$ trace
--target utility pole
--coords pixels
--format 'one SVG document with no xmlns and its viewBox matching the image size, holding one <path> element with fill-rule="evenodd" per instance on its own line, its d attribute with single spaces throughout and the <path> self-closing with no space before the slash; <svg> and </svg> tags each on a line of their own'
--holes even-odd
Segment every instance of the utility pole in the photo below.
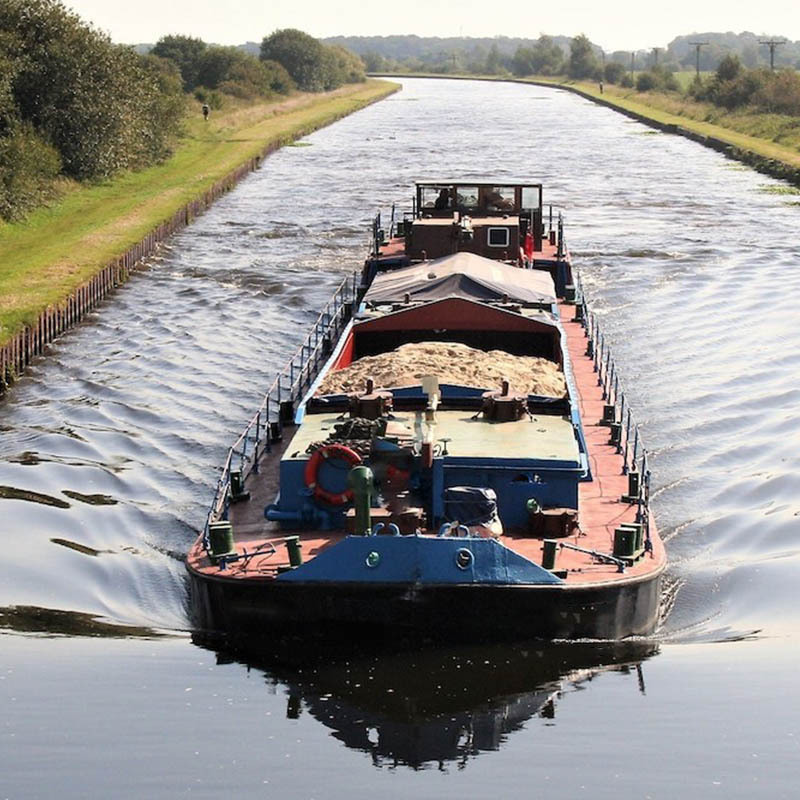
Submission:
<svg viewBox="0 0 800 800">
<path fill-rule="evenodd" d="M 661 48 L 657 47 L 653 47 L 653 53 L 654 67 L 657 67 L 658 65 L 659 52 Z"/>
<path fill-rule="evenodd" d="M 635 55 L 635 51 L 631 51 L 631 81 L 633 85 L 634 83 L 634 75 Z"/>
<path fill-rule="evenodd" d="M 785 44 L 787 40 L 769 40 L 765 41 L 759 41 L 759 44 L 768 45 L 770 49 L 770 69 L 774 72 L 774 60 L 775 50 L 777 46 Z"/>
<path fill-rule="evenodd" d="M 696 76 L 699 81 L 700 75 L 700 48 L 703 46 L 708 46 L 711 42 L 689 42 L 690 45 L 696 47 Z"/>
</svg>

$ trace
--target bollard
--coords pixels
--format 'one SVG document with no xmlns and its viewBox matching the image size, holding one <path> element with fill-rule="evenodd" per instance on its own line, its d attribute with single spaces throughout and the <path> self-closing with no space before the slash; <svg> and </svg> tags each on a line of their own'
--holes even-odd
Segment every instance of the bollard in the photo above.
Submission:
<svg viewBox="0 0 800 800">
<path fill-rule="evenodd" d="M 293 536 L 285 537 L 285 545 L 288 552 L 290 566 L 294 568 L 301 566 L 303 562 L 301 545 L 299 536 Z"/>
<path fill-rule="evenodd" d="M 354 495 L 355 524 L 354 531 L 355 535 L 368 535 L 371 531 L 371 501 L 374 490 L 372 470 L 365 466 L 361 465 L 352 468 L 348 474 L 348 486 L 353 489 Z"/>
<path fill-rule="evenodd" d="M 556 555 L 558 547 L 558 541 L 550 539 L 545 539 L 543 541 L 543 545 L 542 568 L 552 571 L 555 567 Z"/>
<path fill-rule="evenodd" d="M 232 527 L 230 521 L 225 520 L 209 523 L 209 555 L 212 562 L 216 564 L 221 557 L 235 554 L 235 548 Z"/>
<path fill-rule="evenodd" d="M 244 482 L 241 470 L 230 471 L 230 501 L 235 503 L 244 500 L 248 500 L 250 496 L 250 492 L 244 489 Z"/>
<path fill-rule="evenodd" d="M 638 501 L 640 494 L 641 487 L 640 482 L 640 472 L 633 470 L 628 473 L 628 493 L 622 497 L 623 502 L 633 503 Z"/>
</svg>

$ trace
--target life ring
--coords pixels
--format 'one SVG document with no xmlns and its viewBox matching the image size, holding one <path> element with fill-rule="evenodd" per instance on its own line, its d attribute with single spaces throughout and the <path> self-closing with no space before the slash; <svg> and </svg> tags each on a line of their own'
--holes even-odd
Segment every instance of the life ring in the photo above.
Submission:
<svg viewBox="0 0 800 800">
<path fill-rule="evenodd" d="M 334 493 L 321 486 L 318 481 L 318 472 L 323 461 L 333 458 L 347 461 L 351 468 L 361 463 L 362 459 L 360 455 L 345 445 L 333 443 L 321 447 L 312 454 L 305 467 L 304 478 L 306 486 L 313 491 L 314 498 L 334 506 L 343 505 L 353 500 L 354 491 L 350 488 L 341 493 Z"/>
</svg>

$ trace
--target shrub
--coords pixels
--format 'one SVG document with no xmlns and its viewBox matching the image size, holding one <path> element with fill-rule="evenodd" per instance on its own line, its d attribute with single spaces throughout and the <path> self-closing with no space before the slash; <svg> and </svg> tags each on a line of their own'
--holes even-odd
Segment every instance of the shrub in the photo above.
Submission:
<svg viewBox="0 0 800 800">
<path fill-rule="evenodd" d="M 657 83 L 655 78 L 651 72 L 645 72 L 639 74 L 636 79 L 636 87 L 637 91 L 642 92 L 650 91 L 656 88 Z"/>
<path fill-rule="evenodd" d="M 626 70 L 623 64 L 613 61 L 611 61 L 605 65 L 604 74 L 604 78 L 608 83 L 619 84 L 622 79 L 626 74 Z"/>
<path fill-rule="evenodd" d="M 786 69 L 776 72 L 758 71 L 760 79 L 758 87 L 752 93 L 751 100 L 758 109 L 770 113 L 778 113 L 796 116 L 800 115 L 800 77 L 794 70 Z"/>
<path fill-rule="evenodd" d="M 209 107 L 215 110 L 218 110 L 222 108 L 224 104 L 224 99 L 221 92 L 215 89 L 211 89 L 201 86 L 195 87 L 194 96 L 199 102 L 209 105 Z"/>
<path fill-rule="evenodd" d="M 0 136 L 0 218 L 10 221 L 22 219 L 27 212 L 51 199 L 55 194 L 55 181 L 61 169 L 61 161 L 57 151 L 38 136 L 29 123 L 11 123 L 4 134 Z"/>
</svg>

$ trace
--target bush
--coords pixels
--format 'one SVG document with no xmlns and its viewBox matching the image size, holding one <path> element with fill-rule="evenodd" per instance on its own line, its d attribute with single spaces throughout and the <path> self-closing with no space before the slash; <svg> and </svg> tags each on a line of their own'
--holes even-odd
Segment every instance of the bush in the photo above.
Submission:
<svg viewBox="0 0 800 800">
<path fill-rule="evenodd" d="M 650 91 L 656 88 L 657 83 L 655 77 L 649 72 L 639 73 L 636 79 L 636 91 L 643 92 Z"/>
<path fill-rule="evenodd" d="M 27 212 L 51 199 L 55 194 L 55 181 L 61 170 L 61 161 L 57 151 L 38 136 L 29 123 L 12 123 L 7 128 L 5 134 L 0 136 L 0 218 L 10 221 L 22 219 Z"/>
<path fill-rule="evenodd" d="M 655 90 L 666 91 L 679 91 L 680 87 L 673 74 L 663 67 L 656 65 L 646 72 L 641 73 L 637 76 L 636 83 L 636 87 L 637 91 L 643 92 Z"/>
<path fill-rule="evenodd" d="M 626 69 L 624 65 L 618 62 L 612 61 L 605 65 L 604 74 L 604 78 L 608 83 L 619 84 L 626 74 Z"/>
<path fill-rule="evenodd" d="M 624 88 L 633 88 L 634 84 L 633 80 L 630 74 L 626 72 L 622 77 L 620 81 L 620 86 Z"/>
<path fill-rule="evenodd" d="M 297 88 L 295 83 L 286 69 L 278 62 L 269 60 L 265 60 L 260 62 L 265 73 L 267 82 L 270 87 L 271 91 L 282 94 L 288 94 Z"/>
<path fill-rule="evenodd" d="M 751 96 L 752 102 L 758 109 L 768 113 L 776 113 L 800 116 L 800 76 L 793 70 L 788 69 L 777 72 L 758 71 L 759 85 L 753 92 Z"/>
<path fill-rule="evenodd" d="M 222 108 L 224 104 L 224 99 L 221 92 L 214 89 L 210 89 L 206 87 L 199 86 L 195 88 L 194 97 L 200 102 L 208 105 L 211 109 L 218 110 Z"/>
</svg>

